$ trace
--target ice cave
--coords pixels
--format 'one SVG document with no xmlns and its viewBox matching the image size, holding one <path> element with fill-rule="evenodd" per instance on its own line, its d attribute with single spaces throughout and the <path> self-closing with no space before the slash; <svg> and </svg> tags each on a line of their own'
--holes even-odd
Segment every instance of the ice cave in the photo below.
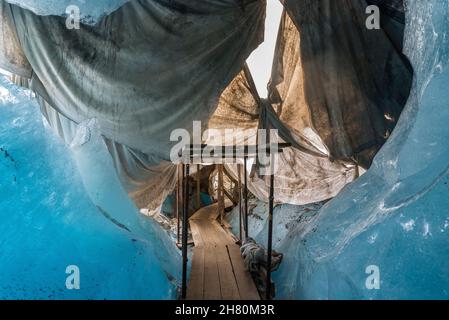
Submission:
<svg viewBox="0 0 449 320">
<path fill-rule="evenodd" d="M 0 299 L 63 300 L 133 300 L 220 299 L 332 300 L 449 299 L 449 0 L 15 0 L 0 0 L 0 263 Z M 251 57 L 270 41 L 267 31 L 274 35 L 271 54 L 254 68 Z M 277 170 L 267 172 L 259 156 L 262 149 Z M 270 15 L 274 5 L 281 9 L 277 20 Z M 179 139 L 182 135 L 194 138 L 189 142 Z"/>
</svg>

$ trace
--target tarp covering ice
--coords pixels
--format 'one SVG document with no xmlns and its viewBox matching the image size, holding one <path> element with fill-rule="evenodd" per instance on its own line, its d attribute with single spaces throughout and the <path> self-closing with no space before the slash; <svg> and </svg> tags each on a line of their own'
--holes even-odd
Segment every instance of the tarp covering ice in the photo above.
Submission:
<svg viewBox="0 0 449 320">
<path fill-rule="evenodd" d="M 372 158 L 390 135 L 407 100 L 411 88 L 412 71 L 406 59 L 402 54 L 402 46 L 397 47 L 383 28 L 378 30 L 366 28 L 368 1 L 348 1 L 284 0 L 286 9 L 291 19 L 284 15 L 279 36 L 272 77 L 269 88 L 270 101 L 277 106 L 280 119 L 289 125 L 296 131 L 314 141 L 321 140 L 329 151 L 331 157 L 339 160 L 352 161 L 366 168 L 370 166 Z"/>
<path fill-rule="evenodd" d="M 7 2 L 21 6 L 23 8 L 28 9 L 39 15 L 49 15 L 68 16 L 69 6 L 76 6 L 79 10 L 81 21 L 84 23 L 93 24 L 99 21 L 104 16 L 109 14 L 130 0 L 6 0 Z"/>
<path fill-rule="evenodd" d="M 67 30 L 64 17 L 40 15 L 0 0 L 0 67 L 14 74 L 12 79 L 37 93 L 42 112 L 51 126 L 71 147 L 84 184 L 99 212 L 120 230 L 144 239 L 146 230 L 125 194 L 125 190 L 139 206 L 158 207 L 174 185 L 177 169 L 167 161 L 172 144 L 169 139 L 172 129 L 184 128 L 191 130 L 193 120 L 199 120 L 213 128 L 242 128 L 252 133 L 258 128 L 277 128 L 283 140 L 294 146 L 281 155 L 281 170 L 276 176 L 275 200 L 295 204 L 304 204 L 331 198 L 358 176 L 358 166 L 369 167 L 375 155 L 389 137 L 370 171 L 320 210 L 306 225 L 289 233 L 289 242 L 277 242 L 278 250 L 285 253 L 285 262 L 276 276 L 280 297 L 303 298 L 366 298 L 411 297 L 417 286 L 425 297 L 447 297 L 444 260 L 433 264 L 434 272 L 426 276 L 421 274 L 433 258 L 443 254 L 434 248 L 447 247 L 445 202 L 440 199 L 431 206 L 433 197 L 440 198 L 448 165 L 445 145 L 447 116 L 447 49 L 448 1 L 406 1 L 404 20 L 402 1 L 351 0 L 342 2 L 321 0 L 283 0 L 286 11 L 282 20 L 268 100 L 259 98 L 243 62 L 262 40 L 266 1 L 186 0 L 130 1 L 92 25 L 81 25 L 81 30 Z M 365 291 L 363 279 L 366 264 L 377 264 L 383 272 L 385 291 Z M 369 4 L 379 4 L 382 11 L 382 29 L 366 30 L 366 9 Z M 411 98 L 394 131 L 412 85 L 412 70 L 401 52 L 403 23 L 406 22 L 406 52 L 416 72 Z M 253 170 L 249 189 L 261 199 L 267 199 L 267 183 Z M 399 269 L 409 271 L 419 284 L 412 288 L 410 277 L 398 277 L 395 288 L 390 286 Z M 397 265 L 385 265 L 387 255 L 396 257 Z M 155 247 L 171 249 L 153 237 Z M 159 256 L 162 270 L 169 269 L 164 258 Z M 108 203 L 108 194 L 117 195 L 115 203 Z M 93 168 L 106 169 L 90 175 Z M 149 234 L 155 238 L 158 232 L 154 228 Z M 418 233 L 418 222 L 424 230 Z"/>
<path fill-rule="evenodd" d="M 15 6 L 2 2 L 3 51 L 0 57 L 2 68 L 24 77 L 31 77 L 30 87 L 39 94 L 44 114 L 53 116 L 54 122 L 50 121 L 59 133 L 65 130 L 70 132 L 73 125 L 92 118 L 97 118 L 101 132 L 105 136 L 121 178 L 127 190 L 139 206 L 158 207 L 174 186 L 175 168 L 163 160 L 169 160 L 171 130 L 179 128 L 191 129 L 193 120 L 207 120 L 215 108 L 221 93 L 242 68 L 245 60 L 251 52 L 262 40 L 265 1 L 245 1 L 223 0 L 211 2 L 178 0 L 174 1 L 131 1 L 93 27 L 82 25 L 80 30 L 67 30 L 64 18 L 39 16 Z"/>
<path fill-rule="evenodd" d="M 406 1 L 405 53 L 409 57 L 415 72 L 411 96 L 393 134 L 376 157 L 370 170 L 355 182 L 346 187 L 337 197 L 329 202 L 320 210 L 306 211 L 300 207 L 296 208 L 281 206 L 275 211 L 275 250 L 284 253 L 284 260 L 279 271 L 274 275 L 279 298 L 304 299 L 447 299 L 449 295 L 448 261 L 449 231 L 449 203 L 447 195 L 449 180 L 449 149 L 448 145 L 449 97 L 447 90 L 449 84 L 449 1 L 445 0 L 430 1 Z M 253 223 L 252 235 L 265 243 L 266 231 Z M 379 285 L 377 290 L 368 279 L 375 267 L 379 272 Z M 285 228 L 292 211 L 297 213 L 295 219 L 301 222 L 294 228 Z"/>
<path fill-rule="evenodd" d="M 238 75 L 246 58 L 262 40 L 265 1 L 178 1 L 131 1 L 93 26 L 81 26 L 81 30 L 66 30 L 64 19 L 59 17 L 41 17 L 15 6 L 3 4 L 2 21 L 4 48 L 0 58 L 3 68 L 23 77 L 31 77 L 30 87 L 39 94 L 43 111 L 59 134 L 72 130 L 72 125 L 95 117 L 112 155 L 116 168 L 126 189 L 138 205 L 156 209 L 174 186 L 176 169 L 167 161 L 172 143 L 169 138 L 173 129 L 182 128 L 191 129 L 193 119 L 205 123 L 213 116 L 209 127 L 231 126 L 252 131 L 269 126 L 279 130 L 282 139 L 293 144 L 294 148 L 285 151 L 280 160 L 282 170 L 276 177 L 276 197 L 278 201 L 300 204 L 329 199 L 357 177 L 359 164 L 367 164 L 390 132 L 403 105 L 408 88 L 407 84 L 411 74 L 396 48 L 384 31 L 374 31 L 374 37 L 363 31 L 347 38 L 345 33 L 325 33 L 329 40 L 314 44 L 313 28 L 327 30 L 331 3 L 317 1 L 309 3 L 304 8 L 295 3 L 284 3 L 295 24 L 284 14 L 278 43 L 269 101 L 261 100 L 250 84 L 241 86 Z M 365 13 L 359 2 L 348 2 L 338 13 L 336 29 L 347 23 L 349 11 L 355 11 L 358 20 L 346 26 L 363 29 Z M 328 87 L 338 84 L 338 77 L 328 77 L 326 69 L 347 79 L 346 85 L 353 83 L 351 91 L 329 90 L 328 97 L 323 97 L 314 89 L 321 85 Z M 264 200 L 267 196 L 266 183 L 253 171 L 250 190 Z M 302 31 L 301 18 L 306 13 L 305 8 L 318 17 Z M 356 155 L 366 147 L 370 150 L 367 161 L 358 161 Z M 322 57 L 305 52 L 310 46 L 328 54 Z M 341 69 L 341 65 L 369 65 L 363 70 Z M 385 67 L 379 68 L 364 62 L 378 58 Z M 256 111 L 249 114 L 235 113 L 242 106 Z M 357 125 L 351 125 L 351 113 L 358 114 Z M 302 75 L 316 75 L 307 83 L 303 83 Z M 363 43 L 377 43 L 377 48 L 364 48 Z M 331 122 L 316 122 L 320 118 L 329 118 Z M 359 50 L 359 54 L 351 54 L 353 46 Z M 394 110 L 386 113 L 384 106 Z M 392 94 L 397 87 L 399 95 Z M 330 46 L 321 48 L 328 41 Z"/>
<path fill-rule="evenodd" d="M 165 0 L 161 1 L 131 1 L 93 27 L 82 25 L 80 30 L 67 30 L 64 18 L 39 16 L 15 6 L 5 7 L 7 17 L 13 18 L 16 33 L 24 53 L 33 71 L 31 87 L 62 115 L 77 123 L 97 117 L 103 136 L 143 152 L 158 155 L 168 160 L 171 145 L 170 134 L 174 129 L 192 127 L 192 120 L 206 120 L 213 111 L 223 90 L 240 71 L 246 58 L 262 40 L 263 35 L 264 1 L 244 1 L 242 8 L 235 0 L 206 1 Z"/>
<path fill-rule="evenodd" d="M 268 101 L 258 100 L 260 124 L 264 127 L 278 129 L 283 140 L 292 143 L 294 148 L 287 149 L 279 156 L 275 182 L 275 197 L 278 202 L 294 204 L 304 204 L 325 200 L 333 197 L 347 184 L 359 176 L 358 166 L 368 168 L 374 156 L 392 132 L 409 94 L 412 80 L 412 71 L 409 63 L 402 53 L 403 20 L 398 21 L 394 18 L 403 16 L 402 2 L 395 1 L 392 7 L 381 6 L 383 22 L 380 30 L 368 30 L 365 25 L 366 17 L 366 7 L 373 2 L 359 1 L 284 1 L 286 8 L 281 23 L 276 49 Z M 261 199 L 268 200 L 268 184 L 253 171 L 250 181 L 250 191 Z M 227 119 L 227 125 L 246 127 L 248 123 L 246 118 L 233 114 L 233 120 Z M 227 101 L 242 96 L 241 92 L 237 95 L 229 95 L 222 97 Z M 217 111 L 222 117 L 224 107 L 220 104 Z M 344 30 L 357 30 L 350 33 Z M 392 38 L 391 33 L 399 35 Z M 247 89 L 247 96 L 252 92 Z M 217 121 L 212 117 L 215 126 Z"/>
</svg>

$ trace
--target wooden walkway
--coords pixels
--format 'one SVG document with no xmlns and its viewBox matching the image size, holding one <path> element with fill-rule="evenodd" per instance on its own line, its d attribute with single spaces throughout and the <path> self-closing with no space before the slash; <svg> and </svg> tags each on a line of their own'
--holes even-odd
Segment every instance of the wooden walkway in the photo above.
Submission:
<svg viewBox="0 0 449 320">
<path fill-rule="evenodd" d="M 187 293 L 187 300 L 259 300 L 260 297 L 251 276 L 244 266 L 240 252 L 240 248 L 230 234 L 221 226 L 217 220 L 218 216 L 218 206 L 215 204 L 208 207 L 202 208 L 189 219 L 192 234 L 195 245 Z"/>
</svg>

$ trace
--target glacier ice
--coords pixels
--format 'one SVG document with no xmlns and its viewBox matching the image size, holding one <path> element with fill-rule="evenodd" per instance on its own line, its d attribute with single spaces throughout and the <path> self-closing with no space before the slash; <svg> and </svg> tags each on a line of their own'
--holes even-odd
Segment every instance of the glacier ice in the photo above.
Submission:
<svg viewBox="0 0 449 320">
<path fill-rule="evenodd" d="M 373 166 L 359 179 L 346 187 L 339 195 L 318 210 L 306 210 L 301 206 L 278 205 L 274 213 L 274 249 L 284 254 L 284 259 L 279 270 L 273 274 L 277 290 L 277 298 L 298 299 L 449 299 L 449 174 L 449 92 L 449 0 L 419 1 L 406 1 L 405 54 L 409 57 L 415 72 L 413 89 L 406 107 L 393 134 L 374 160 Z M 261 244 L 266 244 L 266 209 L 259 205 L 260 214 L 250 219 L 250 236 L 255 237 Z M 372 275 L 373 266 L 379 269 L 379 289 L 366 285 Z M 284 222 L 290 220 L 296 221 L 293 228 L 288 229 Z M 236 211 L 230 220 L 236 232 Z"/>
<path fill-rule="evenodd" d="M 0 254 L 0 298 L 61 299 L 170 299 L 176 297 L 180 263 L 179 253 L 166 233 L 150 220 L 140 215 L 119 183 L 105 145 L 96 133 L 94 120 L 81 126 L 70 150 L 44 126 L 39 108 L 28 92 L 14 86 L 1 76 L 0 81 L 0 116 L 2 120 L 0 130 Z M 80 267 L 80 290 L 66 290 L 66 268 L 69 264 Z M 84 170 L 86 166 L 94 166 L 88 170 Z"/>
<path fill-rule="evenodd" d="M 316 299 L 336 299 L 449 298 L 449 261 L 448 257 L 449 233 L 449 131 L 447 125 L 449 118 L 449 0 L 418 1 L 408 0 L 406 4 L 405 52 L 412 64 L 415 72 L 414 85 L 409 101 L 393 134 L 377 156 L 370 170 L 355 182 L 345 188 L 336 198 L 324 205 L 299 206 L 281 205 L 275 209 L 274 249 L 285 254 L 282 266 L 273 275 L 277 288 L 277 298 Z M 73 158 L 69 157 L 67 147 L 46 132 L 42 124 L 37 106 L 29 100 L 25 91 L 17 89 L 2 78 L 0 88 L 0 219 L 0 298 L 92 298 L 174 298 L 179 271 L 179 254 L 163 232 L 152 221 L 140 216 L 120 185 L 93 118 L 81 124 L 70 148 Z M 43 14 L 64 15 L 66 6 L 76 1 L 58 1 L 8 0 Z M 79 1 L 82 13 L 95 19 L 114 10 L 126 1 L 90 1 Z M 251 217 L 251 236 L 266 244 L 266 207 L 260 206 Z M 65 267 L 75 264 L 81 269 L 81 291 L 70 291 L 65 288 Z M 369 266 L 378 266 L 380 273 L 380 289 L 371 289 L 366 286 Z M 234 231 L 238 232 L 235 211 L 231 218 Z"/>
</svg>

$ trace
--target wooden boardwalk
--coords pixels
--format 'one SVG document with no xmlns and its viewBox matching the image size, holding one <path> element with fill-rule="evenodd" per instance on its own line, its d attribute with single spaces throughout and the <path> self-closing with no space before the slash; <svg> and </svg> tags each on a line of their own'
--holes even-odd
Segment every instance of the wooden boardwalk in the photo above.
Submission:
<svg viewBox="0 0 449 320">
<path fill-rule="evenodd" d="M 202 208 L 189 219 L 192 234 L 195 245 L 193 256 L 189 282 L 187 292 L 187 300 L 259 300 L 260 297 L 251 276 L 244 266 L 240 252 L 240 248 L 230 234 L 221 226 L 217 220 L 218 216 L 218 206 L 215 204 L 208 207 Z"/>
</svg>

